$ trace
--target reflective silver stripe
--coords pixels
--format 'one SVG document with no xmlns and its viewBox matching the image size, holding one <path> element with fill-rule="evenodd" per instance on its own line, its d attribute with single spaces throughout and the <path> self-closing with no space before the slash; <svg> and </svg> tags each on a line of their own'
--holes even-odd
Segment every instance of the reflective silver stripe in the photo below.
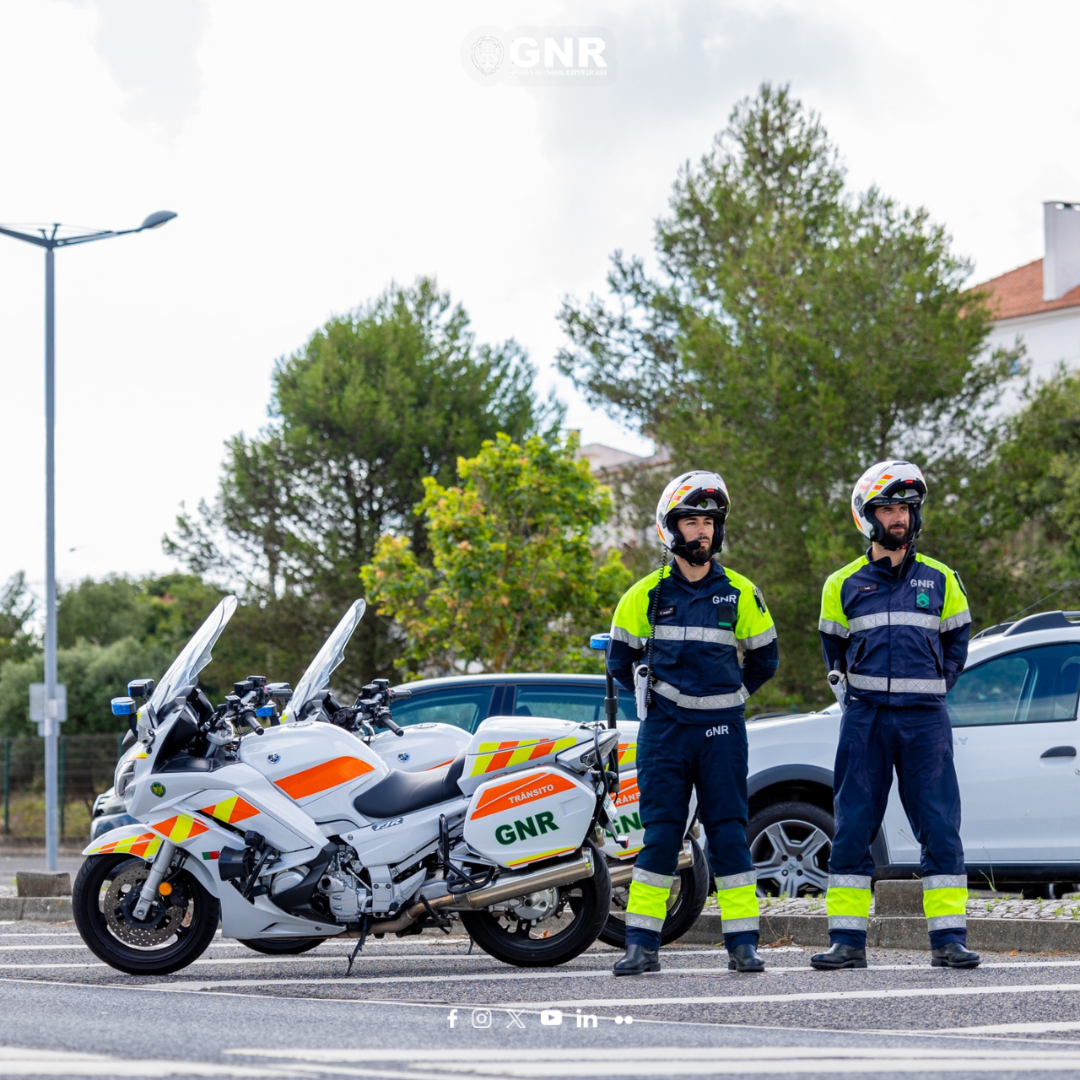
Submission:
<svg viewBox="0 0 1080 1080">
<path fill-rule="evenodd" d="M 850 628 L 840 623 L 822 618 L 819 621 L 819 631 L 843 638 L 848 638 L 850 635 Z"/>
<path fill-rule="evenodd" d="M 611 630 L 611 640 L 622 643 L 637 649 L 643 649 L 646 644 L 646 639 L 631 634 L 626 630 L 621 627 L 613 626 Z"/>
<path fill-rule="evenodd" d="M 739 640 L 745 650 L 751 650 L 763 647 L 769 644 L 777 638 L 776 627 L 770 627 L 769 629 L 760 634 Z"/>
<path fill-rule="evenodd" d="M 625 923 L 628 928 L 632 927 L 640 928 L 660 932 L 664 924 L 665 919 L 650 916 L 631 913 L 627 913 L 625 917 Z"/>
<path fill-rule="evenodd" d="M 875 614 L 854 618 L 849 620 L 849 628 L 852 633 L 856 633 L 869 629 L 889 625 L 889 612 L 884 612 Z"/>
<path fill-rule="evenodd" d="M 828 928 L 831 930 L 847 930 L 866 931 L 868 926 L 868 917 L 846 915 L 828 916 Z"/>
<path fill-rule="evenodd" d="M 717 890 L 731 889 L 751 885 L 756 885 L 757 881 L 757 875 L 756 868 L 746 872 L 726 877 L 716 877 L 715 880 Z"/>
<path fill-rule="evenodd" d="M 941 620 L 939 627 L 940 633 L 945 633 L 971 623 L 971 618 L 970 611 L 966 609 L 957 614 Z"/>
<path fill-rule="evenodd" d="M 927 919 L 928 930 L 932 931 L 950 929 L 962 929 L 966 928 L 966 916 L 962 914 L 957 915 L 948 915 L 932 917 Z"/>
<path fill-rule="evenodd" d="M 942 695 L 946 694 L 946 685 L 944 680 L 929 679 L 925 680 L 915 679 L 892 679 L 889 685 L 889 692 L 894 693 L 920 693 Z"/>
<path fill-rule="evenodd" d="M 653 685 L 653 690 L 659 695 L 675 702 L 677 706 L 692 709 L 722 709 L 740 706 L 749 696 L 742 686 L 737 693 L 697 697 L 681 694 L 676 688 L 664 682 L 657 680 Z"/>
<path fill-rule="evenodd" d="M 662 625 L 655 628 L 655 636 L 656 640 L 695 641 L 736 646 L 736 636 L 732 631 L 696 626 L 680 626 Z"/>
<path fill-rule="evenodd" d="M 889 687 L 889 680 L 886 678 L 863 676 L 849 671 L 847 677 L 849 686 L 854 689 L 888 692 Z"/>
<path fill-rule="evenodd" d="M 940 616 L 926 614 L 906 612 L 890 612 L 889 625 L 908 625 L 937 630 L 940 624 Z"/>
<path fill-rule="evenodd" d="M 871 875 L 853 875 L 841 874 L 839 875 L 829 875 L 827 888 L 852 888 L 869 890 L 871 887 Z"/>
<path fill-rule="evenodd" d="M 848 685 L 854 689 L 898 693 L 916 693 L 942 695 L 946 693 L 945 681 L 932 679 L 893 679 L 865 676 L 854 673 L 848 673 Z"/>
<path fill-rule="evenodd" d="M 632 874 L 632 880 L 637 882 L 664 889 L 670 889 L 674 880 L 673 876 L 659 874 L 650 872 L 635 865 Z"/>
<path fill-rule="evenodd" d="M 962 875 L 933 875 L 922 877 L 923 891 L 935 889 L 956 888 L 967 888 L 968 883 L 967 874 Z"/>
<path fill-rule="evenodd" d="M 748 917 L 737 919 L 726 919 L 722 918 L 722 933 L 725 934 L 759 930 L 759 917 Z"/>
</svg>

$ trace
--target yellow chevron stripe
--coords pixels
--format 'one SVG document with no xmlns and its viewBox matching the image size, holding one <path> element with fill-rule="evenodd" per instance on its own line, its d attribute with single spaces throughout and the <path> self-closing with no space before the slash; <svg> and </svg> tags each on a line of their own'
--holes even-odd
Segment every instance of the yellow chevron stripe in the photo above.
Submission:
<svg viewBox="0 0 1080 1080">
<path fill-rule="evenodd" d="M 525 858 L 512 861 L 507 861 L 506 865 L 512 867 L 571 852 L 576 850 L 575 846 L 563 849 L 555 849 L 539 853 Z"/>
</svg>

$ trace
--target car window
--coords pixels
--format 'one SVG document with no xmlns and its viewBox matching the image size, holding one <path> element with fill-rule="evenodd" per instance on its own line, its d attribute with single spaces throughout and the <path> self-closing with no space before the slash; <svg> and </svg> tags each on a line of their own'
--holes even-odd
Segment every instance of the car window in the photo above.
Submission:
<svg viewBox="0 0 1080 1080">
<path fill-rule="evenodd" d="M 604 708 L 605 689 L 601 686 L 596 687 L 537 683 L 517 684 L 514 714 L 521 716 L 551 717 L 579 722 L 603 721 L 605 717 Z M 633 695 L 620 691 L 618 699 L 618 717 L 624 720 L 637 719 Z"/>
<path fill-rule="evenodd" d="M 1075 720 L 1080 689 L 1080 644 L 1067 643 L 1022 650 L 996 658 L 962 673 L 947 697 L 947 706 L 953 726 L 977 726 L 999 724 L 1036 723 Z"/>
<path fill-rule="evenodd" d="M 493 690 L 491 685 L 474 685 L 469 686 L 440 688 L 414 692 L 410 698 L 395 701 L 392 707 L 392 718 L 401 726 L 421 723 L 442 723 L 456 726 L 470 732 L 474 731 L 480 721 L 487 717 Z"/>
</svg>

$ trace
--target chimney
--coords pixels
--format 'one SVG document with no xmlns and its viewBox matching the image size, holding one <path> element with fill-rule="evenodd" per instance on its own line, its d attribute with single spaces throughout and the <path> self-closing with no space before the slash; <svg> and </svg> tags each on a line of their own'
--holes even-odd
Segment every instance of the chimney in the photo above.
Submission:
<svg viewBox="0 0 1080 1080">
<path fill-rule="evenodd" d="M 1058 202 L 1044 202 L 1044 220 L 1045 254 L 1043 262 L 1043 301 L 1056 300 L 1080 284 L 1080 203 Z"/>
</svg>

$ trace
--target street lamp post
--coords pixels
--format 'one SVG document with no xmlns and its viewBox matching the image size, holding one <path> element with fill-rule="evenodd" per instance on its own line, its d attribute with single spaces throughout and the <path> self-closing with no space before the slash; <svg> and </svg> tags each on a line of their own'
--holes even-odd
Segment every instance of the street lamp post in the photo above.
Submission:
<svg viewBox="0 0 1080 1080">
<path fill-rule="evenodd" d="M 45 401 L 46 423 L 46 600 L 44 690 L 45 803 L 46 813 L 46 860 L 48 870 L 57 870 L 59 838 L 58 833 L 58 769 L 59 713 L 57 698 L 57 603 L 55 571 L 55 329 L 54 254 L 56 249 L 143 231 L 161 226 L 177 215 L 170 211 L 160 211 L 148 216 L 139 227 L 120 231 L 104 230 L 67 236 L 59 236 L 60 224 L 25 232 L 0 225 L 0 234 L 45 248 Z"/>
</svg>

